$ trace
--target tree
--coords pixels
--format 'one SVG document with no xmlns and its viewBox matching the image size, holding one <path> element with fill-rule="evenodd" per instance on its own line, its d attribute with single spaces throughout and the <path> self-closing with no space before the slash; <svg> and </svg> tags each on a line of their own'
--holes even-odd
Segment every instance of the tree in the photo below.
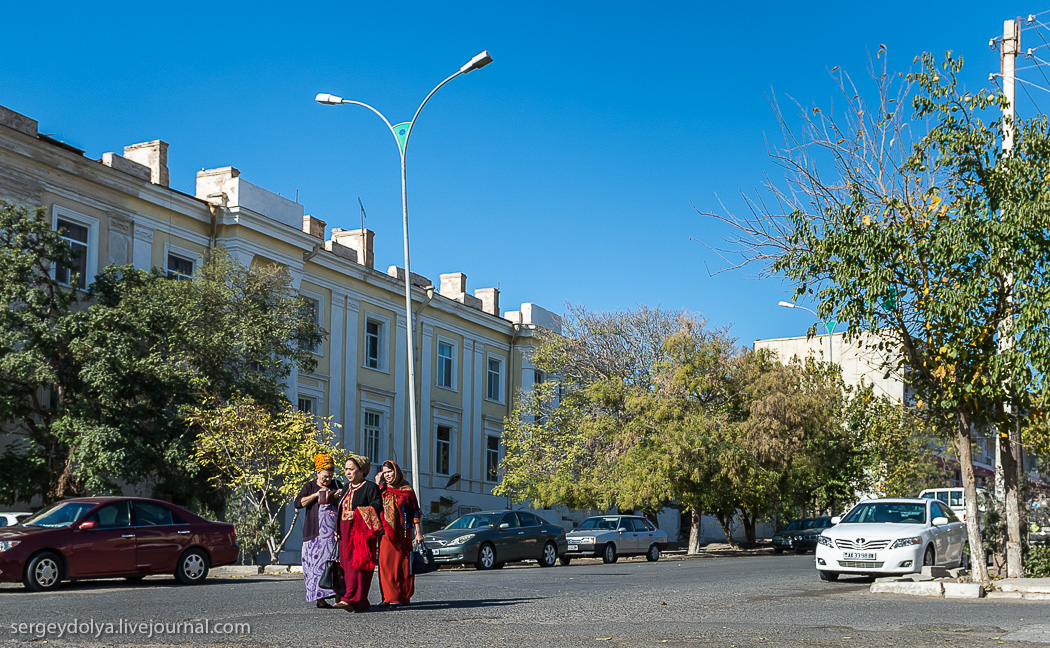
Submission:
<svg viewBox="0 0 1050 648">
<path fill-rule="evenodd" d="M 914 403 L 924 414 L 932 429 L 952 429 L 967 497 L 967 519 L 978 520 L 971 452 L 972 429 L 1006 424 L 1010 419 L 1003 405 L 1010 404 L 1015 413 L 1025 411 L 1031 390 L 1046 375 L 1048 299 L 1046 264 L 1050 258 L 1044 205 L 1050 156 L 1045 120 L 1025 122 L 1018 129 L 1018 143 L 1012 155 L 1002 155 L 1000 140 L 1003 125 L 997 118 L 983 121 L 983 112 L 1001 107 L 1005 99 L 999 94 L 961 92 L 957 78 L 963 64 L 949 55 L 941 65 L 924 54 L 918 74 L 875 74 L 876 100 L 869 104 L 845 73 L 835 74 L 846 108 L 841 115 L 799 105 L 799 127 L 793 128 L 778 110 L 786 145 L 771 155 L 787 172 L 786 186 L 767 185 L 774 200 L 751 201 L 751 215 L 709 214 L 733 226 L 734 267 L 756 263 L 796 284 L 795 297 L 817 299 L 819 316 L 847 324 L 846 337 L 862 343 L 869 331 L 877 349 L 889 349 L 898 360 L 886 370 L 896 372 L 914 392 Z M 970 548 L 978 556 L 981 544 L 979 526 L 968 525 Z M 984 563 L 975 560 L 975 579 L 988 580 Z M 910 98 L 917 122 L 908 121 L 905 105 Z M 910 134 L 921 127 L 914 144 Z M 1007 493 L 1016 501 L 1016 488 Z"/>
<path fill-rule="evenodd" d="M 40 210 L 32 211 L 0 204 L 0 289 L 7 305 L 0 320 L 0 417 L 13 439 L 0 456 L 0 502 L 26 501 L 39 494 L 47 501 L 74 494 L 114 492 L 121 484 L 149 480 L 171 493 L 173 484 L 192 483 L 198 466 L 188 458 L 192 440 L 183 417 L 207 392 L 223 399 L 240 390 L 277 409 L 284 399 L 280 384 L 295 364 L 307 370 L 317 362 L 307 350 L 324 333 L 291 290 L 288 273 L 275 266 L 243 269 L 219 249 L 208 252 L 191 281 L 176 281 L 158 273 L 121 266 L 106 267 L 84 291 L 72 290 L 58 281 L 78 266 L 70 248 Z M 78 285 L 75 273 L 69 284 Z"/>
<path fill-rule="evenodd" d="M 338 466 L 345 462 L 346 452 L 333 447 L 335 434 L 330 425 L 330 418 L 318 419 L 307 413 L 296 411 L 289 406 L 276 414 L 267 406 L 248 396 L 238 396 L 223 404 L 206 403 L 189 415 L 187 419 L 197 433 L 193 449 L 193 458 L 215 474 L 210 481 L 229 497 L 235 507 L 247 508 L 247 512 L 237 520 L 252 535 L 259 535 L 265 542 L 272 564 L 277 564 L 280 553 L 293 530 L 300 511 L 296 510 L 286 533 L 281 534 L 279 517 L 313 474 L 313 457 L 318 453 L 331 454 Z"/>
</svg>

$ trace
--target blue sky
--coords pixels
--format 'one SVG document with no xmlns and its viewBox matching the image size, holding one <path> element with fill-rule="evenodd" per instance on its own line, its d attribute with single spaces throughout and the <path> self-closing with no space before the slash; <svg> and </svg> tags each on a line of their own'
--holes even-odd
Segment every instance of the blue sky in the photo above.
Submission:
<svg viewBox="0 0 1050 648">
<path fill-rule="evenodd" d="M 837 65 L 860 79 L 881 43 L 888 47 L 891 69 L 906 71 L 917 53 L 953 51 L 965 58 L 969 86 L 983 88 L 1000 60 L 987 41 L 1002 32 L 1003 19 L 1044 11 L 1046 7 L 1022 2 L 888 2 L 876 3 L 638 3 L 634 2 L 402 3 L 394 12 L 361 2 L 243 3 L 19 3 L 4 10 L 7 29 L 0 43 L 0 104 L 40 121 L 40 130 L 85 150 L 94 159 L 133 142 L 167 140 L 172 187 L 192 194 L 196 170 L 232 165 L 250 182 L 298 200 L 315 216 L 335 227 L 358 228 L 360 197 L 376 236 L 376 266 L 403 265 L 398 154 L 393 138 L 380 120 L 362 107 L 316 105 L 315 93 L 327 92 L 370 103 L 396 122 L 409 120 L 428 91 L 483 48 L 492 52 L 494 64 L 453 81 L 435 95 L 418 120 L 407 154 L 413 270 L 436 281 L 443 272 L 465 272 L 469 289 L 499 285 L 504 311 L 528 300 L 560 313 L 568 300 L 595 310 L 629 309 L 639 304 L 697 311 L 747 344 L 758 338 L 802 335 L 812 323 L 809 313 L 776 308 L 792 287 L 745 270 L 713 275 L 726 265 L 695 238 L 717 246 L 724 231 L 693 209 L 717 210 L 716 193 L 732 208 L 771 171 L 765 145 L 779 134 L 768 100 L 773 96 L 826 106 L 835 91 L 827 70 Z M 1017 101 L 1022 117 L 1050 105 L 1050 94 L 1033 87 Z M 1037 31 L 1025 31 L 1021 48 L 1043 45 Z M 1039 70 L 1027 70 L 1020 77 L 1050 88 Z"/>
</svg>

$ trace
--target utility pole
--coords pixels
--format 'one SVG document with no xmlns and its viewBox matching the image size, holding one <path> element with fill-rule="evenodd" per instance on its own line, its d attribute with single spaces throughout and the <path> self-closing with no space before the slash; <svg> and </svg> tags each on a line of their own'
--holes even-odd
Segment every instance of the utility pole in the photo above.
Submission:
<svg viewBox="0 0 1050 648">
<path fill-rule="evenodd" d="M 1023 571 L 1021 550 L 1020 525 L 1020 489 L 1023 477 L 1018 411 L 1009 403 L 1004 403 L 1004 413 L 1010 420 L 1006 424 L 1007 430 L 997 429 L 995 449 L 995 491 L 997 500 L 1006 504 L 1007 542 L 1006 553 L 1008 577 L 1020 577 Z M 1006 104 L 1003 110 L 1003 153 L 1005 158 L 1012 154 L 1016 130 L 1015 121 L 1016 57 L 1020 50 L 1020 18 L 1004 21 L 1003 37 L 1001 43 L 1001 76 Z M 1007 277 L 1007 314 L 1000 329 L 999 348 L 1004 351 L 1012 348 L 1013 304 L 1013 279 L 1012 274 Z M 1009 480 L 1006 471 L 1010 471 Z"/>
</svg>

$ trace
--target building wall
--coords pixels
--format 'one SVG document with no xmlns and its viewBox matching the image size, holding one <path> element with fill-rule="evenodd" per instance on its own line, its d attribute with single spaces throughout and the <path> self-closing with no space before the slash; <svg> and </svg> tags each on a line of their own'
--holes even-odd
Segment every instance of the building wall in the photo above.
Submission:
<svg viewBox="0 0 1050 648">
<path fill-rule="evenodd" d="M 140 268 L 168 268 L 169 257 L 196 265 L 210 246 L 222 246 L 242 264 L 278 263 L 290 272 L 295 290 L 317 302 L 319 321 L 329 335 L 317 349 L 318 367 L 309 373 L 294 372 L 285 388 L 289 400 L 340 424 L 339 442 L 355 453 L 366 452 L 366 423 L 380 428 L 374 462 L 395 458 L 421 490 L 424 514 L 457 507 L 504 508 L 508 501 L 490 495 L 495 483 L 486 472 L 490 437 L 500 437 L 513 395 L 522 384 L 531 384 L 532 374 L 526 358 L 538 326 L 560 330 L 560 317 L 530 303 L 501 317 L 498 290 L 489 287 L 467 293 L 465 274 L 444 274 L 437 283 L 413 273 L 413 307 L 420 321 L 415 325 L 420 437 L 420 476 L 412 475 L 408 428 L 406 328 L 404 271 L 393 265 L 385 272 L 376 269 L 371 243 L 376 232 L 334 229 L 326 240 L 324 223 L 305 213 L 303 206 L 244 180 L 234 166 L 199 171 L 193 197 L 167 187 L 167 144 L 159 140 L 125 147 L 123 155 L 108 152 L 99 160 L 88 159 L 80 150 L 39 134 L 36 121 L 0 106 L 0 198 L 30 207 L 44 207 L 53 219 L 65 218 L 89 227 L 89 276 L 110 263 L 131 263 Z M 451 345 L 452 381 L 446 386 L 438 381 L 439 346 Z M 491 399 L 487 390 L 489 358 L 500 361 L 499 392 Z M 368 355 L 369 332 L 377 333 L 378 355 Z M 448 490 L 444 488 L 451 474 L 460 474 L 461 481 Z M 448 445 L 440 445 L 436 433 L 450 431 Z M 448 464 L 437 461 L 447 454 Z"/>
</svg>

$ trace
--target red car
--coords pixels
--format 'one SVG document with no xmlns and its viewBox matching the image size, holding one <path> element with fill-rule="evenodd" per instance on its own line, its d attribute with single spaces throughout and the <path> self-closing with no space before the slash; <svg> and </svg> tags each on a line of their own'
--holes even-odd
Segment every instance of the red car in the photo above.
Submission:
<svg viewBox="0 0 1050 648">
<path fill-rule="evenodd" d="M 209 568 L 235 563 L 238 551 L 233 524 L 209 521 L 176 505 L 153 499 L 126 497 L 92 497 L 62 500 L 43 509 L 17 526 L 0 528 L 0 581 L 22 581 L 28 589 L 36 591 L 52 590 L 59 586 L 62 580 L 120 577 L 137 580 L 149 574 L 170 573 L 183 584 L 198 584 L 206 578 Z"/>
</svg>

